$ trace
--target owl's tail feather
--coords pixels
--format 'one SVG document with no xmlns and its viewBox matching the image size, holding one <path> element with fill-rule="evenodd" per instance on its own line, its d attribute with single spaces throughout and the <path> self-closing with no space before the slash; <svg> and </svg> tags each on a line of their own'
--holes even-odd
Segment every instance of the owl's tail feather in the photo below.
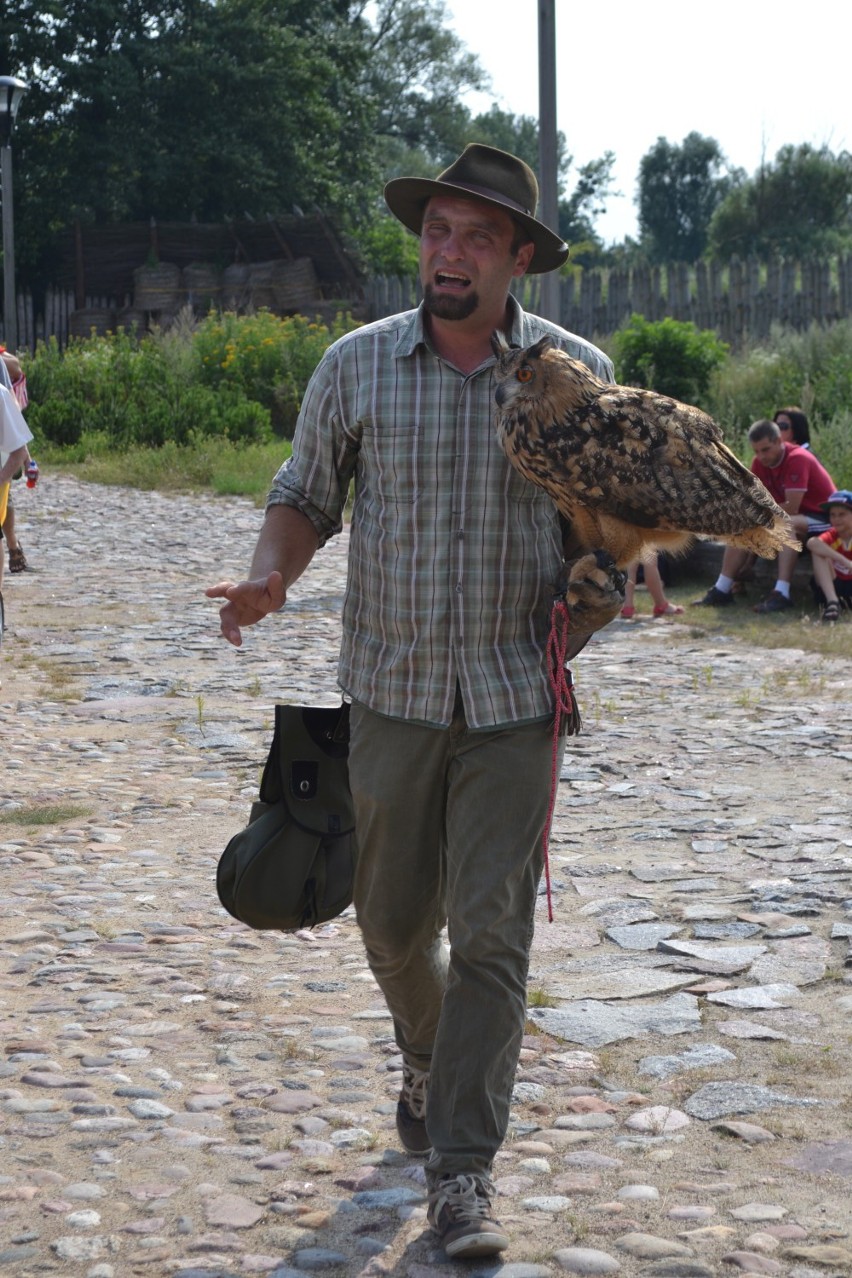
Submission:
<svg viewBox="0 0 852 1278">
<path fill-rule="evenodd" d="M 795 533 L 789 520 L 785 517 L 778 517 L 770 527 L 754 526 L 736 534 L 723 535 L 721 539 L 731 545 L 754 552 L 762 558 L 773 559 L 782 549 L 789 548 L 801 551 L 801 543 Z"/>
</svg>

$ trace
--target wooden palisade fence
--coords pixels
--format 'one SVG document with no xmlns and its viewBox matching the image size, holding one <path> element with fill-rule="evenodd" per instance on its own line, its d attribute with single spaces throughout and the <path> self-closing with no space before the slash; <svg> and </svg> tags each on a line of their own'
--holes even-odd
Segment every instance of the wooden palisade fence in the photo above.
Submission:
<svg viewBox="0 0 852 1278">
<path fill-rule="evenodd" d="M 775 261 L 765 264 L 751 260 L 644 267 L 587 269 L 560 278 L 560 322 L 569 330 L 587 336 L 607 336 L 623 326 L 634 312 L 653 322 L 668 317 L 694 323 L 700 328 L 713 330 L 736 350 L 747 340 L 762 340 L 769 336 L 773 323 L 802 330 L 814 323 L 826 325 L 852 316 L 852 256 L 805 262 Z M 417 285 L 415 280 L 375 279 L 365 286 L 370 318 L 378 318 L 417 303 Z M 536 312 L 540 291 L 540 277 L 532 276 L 518 281 L 515 290 L 525 308 Z"/>
<path fill-rule="evenodd" d="M 584 269 L 560 278 L 560 322 L 568 329 L 586 336 L 605 337 L 624 325 L 635 312 L 654 322 L 668 316 L 714 330 L 736 350 L 748 340 L 765 340 L 775 324 L 800 330 L 852 317 L 852 256 L 838 256 L 827 260 L 758 262 L 737 260 L 663 266 Z M 32 299 L 26 293 L 18 297 L 19 347 L 33 349 L 37 341 L 54 336 L 62 347 L 69 338 L 133 322 L 143 329 L 152 317 L 110 297 L 86 298 L 84 308 L 75 307 L 74 295 L 66 290 L 48 289 L 42 314 L 35 315 Z M 417 280 L 375 277 L 365 282 L 356 313 L 368 319 L 377 319 L 418 304 L 419 290 Z M 541 279 L 533 275 L 516 282 L 515 292 L 528 310 L 537 311 Z M 300 309 L 308 315 L 328 311 L 328 305 L 306 303 Z M 356 309 L 343 298 L 338 309 Z"/>
</svg>

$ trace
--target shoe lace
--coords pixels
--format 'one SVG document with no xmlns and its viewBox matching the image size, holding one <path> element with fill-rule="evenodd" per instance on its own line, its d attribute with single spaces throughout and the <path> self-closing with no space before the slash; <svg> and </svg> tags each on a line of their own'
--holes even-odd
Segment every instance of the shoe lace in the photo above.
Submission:
<svg viewBox="0 0 852 1278">
<path fill-rule="evenodd" d="M 403 1069 L 403 1081 L 402 1098 L 407 1105 L 412 1116 L 418 1120 L 424 1120 L 426 1116 L 427 1097 L 429 1080 L 429 1073 L 404 1064 Z"/>
<path fill-rule="evenodd" d="M 466 1218 L 477 1218 L 488 1219 L 490 1212 L 490 1198 L 494 1191 L 494 1186 L 490 1179 L 484 1176 L 469 1174 L 462 1174 L 442 1179 L 428 1198 L 437 1218 L 445 1205 L 453 1215 L 460 1215 Z"/>
</svg>

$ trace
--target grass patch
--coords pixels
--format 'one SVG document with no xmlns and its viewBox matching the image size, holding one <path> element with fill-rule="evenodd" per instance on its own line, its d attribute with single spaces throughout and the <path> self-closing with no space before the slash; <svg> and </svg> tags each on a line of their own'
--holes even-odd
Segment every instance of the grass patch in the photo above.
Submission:
<svg viewBox="0 0 852 1278">
<path fill-rule="evenodd" d="M 527 1008 L 553 1008 L 558 1006 L 559 1000 L 554 997 L 541 988 L 533 988 L 527 990 Z"/>
<path fill-rule="evenodd" d="M 12 825 L 35 826 L 53 825 L 90 816 L 93 810 L 76 804 L 28 804 L 13 810 L 0 812 L 0 825 Z"/>
<path fill-rule="evenodd" d="M 704 594 L 711 583 L 706 580 L 681 582 L 666 588 L 666 595 L 672 602 L 685 606 L 684 616 L 676 618 L 679 625 L 669 627 L 667 622 L 647 622 L 670 628 L 670 642 L 687 641 L 697 638 L 717 638 L 725 642 L 733 639 L 755 648 L 771 650 L 791 648 L 832 658 L 852 660 L 852 612 L 843 611 L 839 622 L 833 625 L 823 624 L 810 595 L 794 584 L 793 590 L 794 608 L 782 613 L 757 616 L 751 606 L 767 594 L 772 585 L 761 591 L 756 587 L 749 593 L 738 596 L 736 604 L 724 608 L 690 607 L 691 602 Z M 814 671 L 798 671 L 794 677 L 795 687 L 806 692 L 805 683 L 814 677 Z M 637 609 L 650 614 L 651 602 L 643 593 L 637 593 Z M 705 676 L 703 667 L 696 674 L 697 682 L 704 683 Z"/>
<path fill-rule="evenodd" d="M 275 473 L 291 453 L 290 441 L 282 440 L 259 444 L 239 444 L 226 439 L 206 439 L 185 446 L 168 442 L 158 449 L 132 446 L 118 453 L 104 438 L 87 434 L 72 449 L 40 444 L 39 461 L 47 474 L 52 469 L 94 483 L 135 488 L 145 491 L 184 492 L 211 492 L 223 496 L 245 496 L 259 506 L 264 503 Z"/>
</svg>

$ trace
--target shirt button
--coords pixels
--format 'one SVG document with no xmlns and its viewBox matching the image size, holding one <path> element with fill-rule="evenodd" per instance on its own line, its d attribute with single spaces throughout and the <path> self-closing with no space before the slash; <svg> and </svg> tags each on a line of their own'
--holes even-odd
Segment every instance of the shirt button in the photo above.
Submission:
<svg viewBox="0 0 852 1278">
<path fill-rule="evenodd" d="M 465 535 L 463 530 L 459 530 L 457 534 L 458 541 L 459 540 L 463 540 Z"/>
<path fill-rule="evenodd" d="M 458 583 L 455 587 L 455 591 L 457 594 L 461 594 L 463 590 L 462 584 Z"/>
</svg>

